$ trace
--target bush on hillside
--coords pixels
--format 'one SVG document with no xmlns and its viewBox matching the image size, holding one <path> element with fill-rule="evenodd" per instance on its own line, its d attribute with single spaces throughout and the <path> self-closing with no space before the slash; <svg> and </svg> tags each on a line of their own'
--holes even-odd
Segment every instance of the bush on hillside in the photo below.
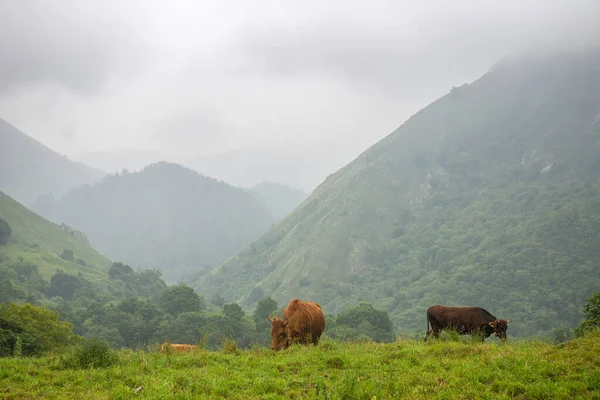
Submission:
<svg viewBox="0 0 600 400">
<path fill-rule="evenodd" d="M 59 256 L 63 259 L 67 261 L 73 262 L 75 261 L 75 257 L 73 251 L 69 249 L 63 249 Z"/>
<path fill-rule="evenodd" d="M 111 350 L 107 342 L 100 340 L 92 339 L 90 340 L 85 340 L 85 342 L 76 348 L 74 355 L 76 361 L 76 365 L 81 368 L 93 368 L 108 367 L 114 364 L 116 360 L 116 355 L 113 350 Z"/>
<path fill-rule="evenodd" d="M 129 265 L 119 262 L 115 262 L 110 266 L 108 273 L 110 278 L 113 279 L 120 280 L 126 282 L 133 280 L 135 276 L 135 272 Z"/>
<path fill-rule="evenodd" d="M 20 344 L 19 354 L 29 356 L 40 355 L 46 351 L 71 345 L 77 342 L 81 338 L 72 332 L 72 323 L 61 321 L 57 312 L 29 304 L 12 304 L 0 305 L 0 355 L 14 355 L 16 345 Z"/>
<path fill-rule="evenodd" d="M 7 244 L 12 232 L 12 230 L 9 224 L 4 219 L 0 218 L 0 245 L 4 245 Z"/>
<path fill-rule="evenodd" d="M 199 296 L 195 293 L 194 289 L 184 284 L 171 286 L 164 290 L 159 300 L 160 307 L 166 312 L 175 316 L 183 312 L 201 311 L 205 308 L 204 299 Z"/>
<path fill-rule="evenodd" d="M 581 323 L 575 330 L 576 336 L 580 337 L 584 335 L 587 331 L 595 329 L 600 328 L 600 292 L 594 293 L 594 295 L 587 299 L 586 303 L 584 306 L 583 310 L 585 314 L 585 319 Z"/>
<path fill-rule="evenodd" d="M 50 297 L 59 296 L 66 300 L 73 300 L 73 297 L 76 290 L 82 287 L 82 283 L 78 277 L 68 274 L 62 271 L 59 271 L 52 276 L 52 277 L 46 293 Z"/>
<path fill-rule="evenodd" d="M 378 342 L 390 342 L 395 340 L 395 337 L 392 324 L 386 311 L 376 309 L 370 304 L 362 301 L 359 305 L 349 307 L 340 313 L 335 320 L 335 325 L 332 329 L 328 329 L 328 336 L 341 340 L 372 340 Z"/>
</svg>

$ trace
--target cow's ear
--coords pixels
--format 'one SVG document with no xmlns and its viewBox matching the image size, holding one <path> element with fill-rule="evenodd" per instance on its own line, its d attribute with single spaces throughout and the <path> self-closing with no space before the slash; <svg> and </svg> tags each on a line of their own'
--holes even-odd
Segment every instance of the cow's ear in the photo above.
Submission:
<svg viewBox="0 0 600 400">
<path fill-rule="evenodd" d="M 491 321 L 493 322 L 489 322 L 489 326 L 491 326 L 493 328 L 497 327 L 496 326 L 496 321 Z"/>
</svg>

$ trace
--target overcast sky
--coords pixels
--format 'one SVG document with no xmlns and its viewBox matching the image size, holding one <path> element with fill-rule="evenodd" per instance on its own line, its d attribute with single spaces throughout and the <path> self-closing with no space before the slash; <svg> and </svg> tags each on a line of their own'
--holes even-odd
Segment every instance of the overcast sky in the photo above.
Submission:
<svg viewBox="0 0 600 400">
<path fill-rule="evenodd" d="M 488 1 L 483 0 L 391 1 L 227 1 L 7 0 L 0 2 L 0 116 L 63 155 L 120 170 L 127 159 L 163 159 L 186 162 L 197 157 L 230 152 L 252 158 L 252 153 L 268 165 L 267 171 L 257 172 L 247 165 L 230 165 L 237 156 L 227 158 L 228 167 L 240 170 L 237 184 L 250 184 L 262 177 L 246 175 L 266 174 L 265 179 L 285 181 L 308 190 L 390 132 L 418 110 L 449 91 L 451 87 L 475 80 L 504 54 L 546 44 L 586 43 L 599 35 L 600 0 L 572 0 Z M 218 175 L 219 166 L 199 163 L 207 174 Z"/>
</svg>

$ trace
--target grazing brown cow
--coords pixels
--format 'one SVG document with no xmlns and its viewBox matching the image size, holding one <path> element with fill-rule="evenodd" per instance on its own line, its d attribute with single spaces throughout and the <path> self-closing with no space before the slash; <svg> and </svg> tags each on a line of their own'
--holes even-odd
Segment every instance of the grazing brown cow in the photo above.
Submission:
<svg viewBox="0 0 600 400">
<path fill-rule="evenodd" d="M 161 347 L 161 353 L 162 353 L 166 352 L 168 348 L 172 351 L 182 352 L 191 351 L 198 348 L 199 347 L 195 345 L 185 344 L 176 344 L 164 343 Z"/>
<path fill-rule="evenodd" d="M 276 315 L 272 320 L 268 313 L 267 317 L 272 323 L 271 335 L 272 337 L 271 350 L 278 350 L 287 348 L 294 342 L 299 342 L 305 344 L 312 342 L 316 346 L 325 328 L 325 318 L 321 306 L 313 302 L 305 302 L 294 298 L 288 305 L 284 311 L 281 320 Z"/>
<path fill-rule="evenodd" d="M 493 333 L 502 340 L 506 340 L 506 333 L 509 321 L 502 319 L 498 319 L 486 310 L 480 307 L 457 307 L 437 305 L 430 307 L 427 311 L 427 333 L 425 337 L 425 342 L 431 334 L 438 339 L 440 331 L 447 329 L 455 329 L 460 335 L 471 334 L 482 334 L 482 342 Z"/>
</svg>

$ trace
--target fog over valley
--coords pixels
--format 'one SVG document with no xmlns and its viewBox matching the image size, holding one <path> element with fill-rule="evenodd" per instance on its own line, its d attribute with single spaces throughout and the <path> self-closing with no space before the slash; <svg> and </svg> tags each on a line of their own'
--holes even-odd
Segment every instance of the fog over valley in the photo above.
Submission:
<svg viewBox="0 0 600 400">
<path fill-rule="evenodd" d="M 92 0 L 81 4 L 26 1 L 1 4 L 0 75 L 0 116 L 57 152 L 107 172 L 141 168 L 158 160 L 179 162 L 232 184 L 249 186 L 266 179 L 311 191 L 329 175 L 400 125 L 409 116 L 458 85 L 475 80 L 505 54 L 548 46 L 583 46 L 597 39 L 595 17 L 600 6 L 594 0 L 507 2 L 456 1 L 449 7 L 444 1 L 412 2 L 377 1 L 351 6 L 341 1 L 318 3 L 313 1 L 200 3 L 193 1 L 158 2 L 130 1 L 118 4 Z"/>
</svg>

